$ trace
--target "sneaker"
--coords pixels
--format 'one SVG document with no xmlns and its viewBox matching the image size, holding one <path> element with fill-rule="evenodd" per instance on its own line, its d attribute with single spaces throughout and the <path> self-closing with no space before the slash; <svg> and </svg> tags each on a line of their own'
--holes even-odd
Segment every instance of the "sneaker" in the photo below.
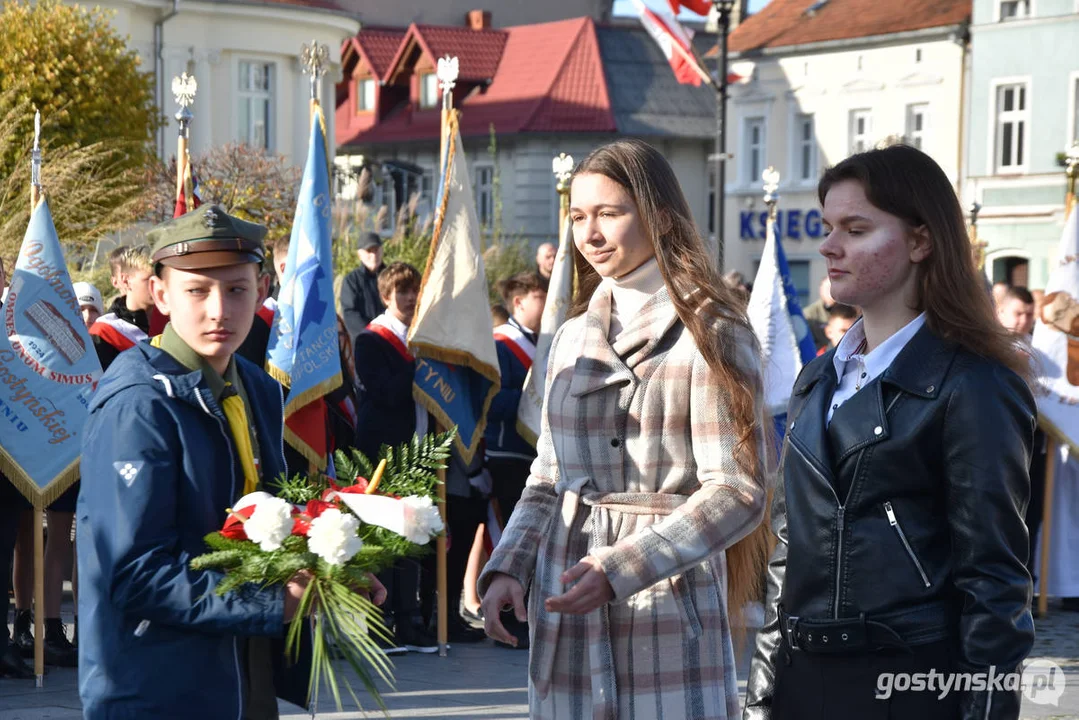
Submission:
<svg viewBox="0 0 1079 720">
<path fill-rule="evenodd" d="M 482 630 L 484 626 L 484 620 L 481 609 L 474 612 L 463 606 L 461 613 L 462 621 L 471 626 Z"/>
<path fill-rule="evenodd" d="M 407 648 L 396 644 L 396 638 L 391 630 L 389 641 L 375 634 L 371 634 L 380 652 L 386 656 L 394 656 L 407 654 L 408 650 Z"/>
<path fill-rule="evenodd" d="M 396 636 L 398 641 L 402 643 L 408 651 L 429 654 L 437 653 L 439 649 L 437 640 L 421 625 L 405 621 L 396 627 Z"/>
<path fill-rule="evenodd" d="M 447 634 L 449 643 L 455 643 L 470 644 L 482 642 L 486 637 L 485 632 L 469 625 L 462 619 L 450 618 L 449 625 Z"/>
</svg>

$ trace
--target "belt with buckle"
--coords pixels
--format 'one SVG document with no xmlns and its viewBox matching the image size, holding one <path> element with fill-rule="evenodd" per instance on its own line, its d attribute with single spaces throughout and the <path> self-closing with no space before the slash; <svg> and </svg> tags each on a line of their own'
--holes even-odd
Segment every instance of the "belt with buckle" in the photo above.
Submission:
<svg viewBox="0 0 1079 720">
<path fill-rule="evenodd" d="M 803 618 L 787 614 L 780 607 L 779 616 L 781 631 L 791 649 L 820 654 L 835 654 L 887 648 L 909 649 L 909 644 L 896 632 L 886 624 L 866 619 L 864 612 L 856 618 L 826 619 Z"/>
</svg>

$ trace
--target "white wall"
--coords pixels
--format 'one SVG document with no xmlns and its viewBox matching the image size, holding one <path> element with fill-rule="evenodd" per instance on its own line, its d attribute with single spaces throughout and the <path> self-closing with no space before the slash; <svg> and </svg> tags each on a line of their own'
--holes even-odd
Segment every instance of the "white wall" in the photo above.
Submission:
<svg viewBox="0 0 1079 720">
<path fill-rule="evenodd" d="M 358 22 L 345 17 L 283 5 L 255 6 L 185 0 L 179 3 L 179 13 L 163 24 L 163 72 L 165 87 L 163 113 L 170 120 L 165 132 L 165 158 L 176 154 L 176 126 L 173 117 L 178 107 L 171 92 L 172 78 L 191 69 L 198 82 L 191 133 L 191 152 L 195 154 L 240 138 L 237 116 L 238 63 L 243 59 L 263 60 L 275 63 L 273 151 L 284 155 L 291 164 L 302 165 L 306 158 L 309 129 L 309 78 L 302 73 L 299 61 L 300 46 L 313 40 L 328 46 L 330 65 L 322 90 L 331 154 L 334 146 L 334 82 L 341 76 L 340 47 L 343 40 L 358 32 Z M 113 25 L 141 57 L 143 70 L 153 72 L 154 23 L 172 10 L 172 3 L 138 0 L 104 0 L 101 6 L 114 11 Z"/>
<path fill-rule="evenodd" d="M 763 249 L 763 240 L 740 239 L 740 213 L 751 207 L 758 213 L 763 211 L 762 179 L 746 177 L 746 119 L 764 116 L 766 127 L 765 167 L 772 164 L 781 172 L 780 209 L 809 210 L 818 206 L 815 190 L 817 176 L 827 167 L 850 155 L 850 111 L 869 108 L 872 116 L 871 143 L 906 134 L 907 106 L 924 103 L 928 105 L 928 122 L 922 148 L 937 161 L 955 185 L 960 180 L 962 45 L 939 36 L 920 42 L 914 41 L 874 47 L 851 45 L 840 49 L 736 61 L 733 71 L 744 73 L 752 67 L 752 82 L 733 87 L 728 113 L 728 149 L 734 156 L 727 168 L 726 242 L 725 269 L 737 269 L 750 276 Z M 794 119 L 800 112 L 814 115 L 818 170 L 812 182 L 797 182 L 793 180 L 795 166 Z M 825 275 L 824 263 L 816 251 L 821 239 L 784 239 L 784 248 L 790 260 L 811 259 L 810 294 L 815 297 L 817 284 Z"/>
</svg>

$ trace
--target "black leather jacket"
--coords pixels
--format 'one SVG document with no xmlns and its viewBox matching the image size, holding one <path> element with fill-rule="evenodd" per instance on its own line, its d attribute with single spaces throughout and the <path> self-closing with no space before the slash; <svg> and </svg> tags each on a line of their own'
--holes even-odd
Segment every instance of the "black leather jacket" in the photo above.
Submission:
<svg viewBox="0 0 1079 720">
<path fill-rule="evenodd" d="M 833 453 L 825 420 L 837 381 L 831 351 L 806 366 L 796 382 L 788 412 L 788 426 L 771 522 L 779 541 L 769 564 L 766 615 L 750 670 L 744 720 L 769 719 L 780 636 L 777 605 L 790 615 L 812 619 L 884 618 L 911 644 L 956 638 L 961 672 L 1009 672 L 1023 662 L 1032 646 L 1031 579 L 1025 567 L 1028 540 L 1023 518 L 1029 494 L 1028 466 L 1036 416 L 1035 400 L 1024 381 L 1005 367 L 944 342 L 923 326 L 880 377 L 846 401 L 843 426 L 831 428 L 838 440 Z M 1021 692 L 963 692 L 961 718 L 1017 719 Z M 833 473 L 841 473 L 850 490 L 842 505 L 833 487 Z"/>
</svg>

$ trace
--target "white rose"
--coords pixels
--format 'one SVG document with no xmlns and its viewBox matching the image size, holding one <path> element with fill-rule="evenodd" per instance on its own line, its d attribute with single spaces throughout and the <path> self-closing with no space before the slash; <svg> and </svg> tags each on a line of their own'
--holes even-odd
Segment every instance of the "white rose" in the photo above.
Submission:
<svg viewBox="0 0 1079 720">
<path fill-rule="evenodd" d="M 258 543 L 261 549 L 268 552 L 279 549 L 285 539 L 289 537 L 293 528 L 292 505 L 285 500 L 280 498 L 270 496 L 256 501 L 254 513 L 244 524 L 244 530 L 249 540 Z"/>
<path fill-rule="evenodd" d="M 442 532 L 444 527 L 439 509 L 434 505 L 430 497 L 414 496 L 407 496 L 400 501 L 404 508 L 404 526 L 401 535 L 411 542 L 422 545 L 428 543 L 432 537 Z"/>
<path fill-rule="evenodd" d="M 307 537 L 309 549 L 331 565 L 340 565 L 352 558 L 361 548 L 363 544 L 357 534 L 360 524 L 356 517 L 336 509 L 327 509 L 311 522 Z"/>
</svg>

